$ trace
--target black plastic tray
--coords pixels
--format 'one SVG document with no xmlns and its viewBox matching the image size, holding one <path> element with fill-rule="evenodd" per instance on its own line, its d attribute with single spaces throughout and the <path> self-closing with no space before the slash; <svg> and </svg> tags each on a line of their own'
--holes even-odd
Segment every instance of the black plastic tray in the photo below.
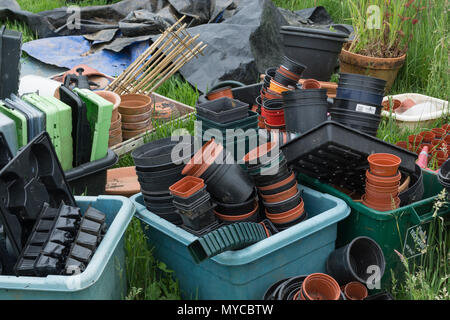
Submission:
<svg viewBox="0 0 450 320">
<path fill-rule="evenodd" d="M 0 170 L 9 163 L 13 156 L 9 146 L 2 132 L 0 132 Z"/>
<path fill-rule="evenodd" d="M 249 105 L 236 99 L 232 99 L 225 97 L 210 101 L 197 105 L 196 110 L 197 114 L 212 121 L 220 123 L 226 123 L 236 121 L 247 117 L 247 114 Z"/>
<path fill-rule="evenodd" d="M 14 30 L 8 30 L 5 26 L 1 26 L 0 29 L 0 100 L 9 97 L 11 93 L 17 93 L 19 87 L 20 65 L 22 38 L 22 33 Z"/>
<path fill-rule="evenodd" d="M 289 165 L 294 165 L 298 171 L 327 183 L 331 183 L 351 189 L 360 188 L 364 181 L 365 177 L 365 171 L 368 167 L 367 156 L 374 153 L 391 153 L 401 158 L 400 168 L 408 173 L 414 173 L 417 154 L 411 152 L 345 126 L 333 121 L 328 121 L 298 137 L 281 147 Z"/>
<path fill-rule="evenodd" d="M 76 167 L 82 164 L 90 162 L 91 150 L 92 147 L 91 130 L 89 122 L 87 118 L 87 111 L 85 103 L 81 100 L 79 96 L 70 89 L 63 85 L 59 88 L 60 100 L 72 108 L 72 127 L 73 149 L 73 167 Z"/>
<path fill-rule="evenodd" d="M 24 244 L 29 237 L 30 231 L 40 212 L 44 202 L 48 202 L 51 207 L 59 207 L 61 201 L 70 206 L 75 206 L 75 201 L 66 180 L 62 169 L 49 136 L 47 132 L 43 132 L 24 147 L 17 154 L 0 172 L 0 218 L 11 246 L 12 253 L 16 258 L 20 253 Z"/>
</svg>

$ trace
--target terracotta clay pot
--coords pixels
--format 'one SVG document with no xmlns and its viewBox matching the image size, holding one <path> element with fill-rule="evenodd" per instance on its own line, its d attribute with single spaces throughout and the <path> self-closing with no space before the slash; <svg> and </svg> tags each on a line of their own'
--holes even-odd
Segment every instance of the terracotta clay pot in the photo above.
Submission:
<svg viewBox="0 0 450 320">
<path fill-rule="evenodd" d="M 423 137 L 422 143 L 426 143 L 430 144 L 435 138 L 435 133 L 434 133 L 431 131 L 424 131 L 418 134 Z"/>
<path fill-rule="evenodd" d="M 140 185 L 136 174 L 135 167 L 121 167 L 123 168 L 108 169 L 106 176 L 106 182 L 105 193 L 108 195 L 119 195 L 129 197 L 140 192 Z"/>
<path fill-rule="evenodd" d="M 347 50 L 350 44 L 346 44 L 342 49 L 339 59 L 340 61 L 340 73 L 353 73 L 371 76 L 377 78 L 386 80 L 386 92 L 388 92 L 392 86 L 397 76 L 398 72 L 405 62 L 406 54 L 396 58 L 379 58 L 366 56 L 349 52 Z"/>
<path fill-rule="evenodd" d="M 303 81 L 302 86 L 303 89 L 320 89 L 321 87 L 321 86 L 320 82 L 314 79 L 307 79 Z"/>
<path fill-rule="evenodd" d="M 300 295 L 302 300 L 339 300 L 341 295 L 340 287 L 336 280 L 330 276 L 322 273 L 313 273 L 306 277 L 302 284 L 302 287 Z"/>
<path fill-rule="evenodd" d="M 147 128 L 152 125 L 150 119 L 145 121 L 132 123 L 122 122 L 122 129 L 127 130 L 138 130 Z"/>
<path fill-rule="evenodd" d="M 136 136 L 146 132 L 152 129 L 152 128 L 151 124 L 149 127 L 143 129 L 135 130 L 126 130 L 122 129 L 122 135 L 124 140 L 127 140 L 132 138 Z"/>
<path fill-rule="evenodd" d="M 119 107 L 119 112 L 123 115 L 139 115 L 147 113 L 151 110 L 152 99 L 148 96 L 141 94 L 126 94 L 121 96 L 121 104 Z M 125 121 L 125 119 L 122 120 Z"/>
<path fill-rule="evenodd" d="M 394 199 L 394 200 L 398 198 L 398 193 L 399 195 L 398 189 L 393 193 L 380 193 L 371 191 L 367 189 L 366 188 L 365 199 L 368 203 L 374 203 L 378 205 L 387 205 L 391 204 L 392 200 Z"/>
<path fill-rule="evenodd" d="M 297 219 L 303 214 L 304 214 L 304 204 L 302 200 L 299 205 L 292 209 L 285 212 L 280 213 L 276 214 L 270 214 L 266 208 L 265 214 L 266 212 L 266 217 L 276 224 L 285 224 L 293 221 Z"/>
<path fill-rule="evenodd" d="M 115 137 L 110 137 L 108 141 L 108 146 L 109 148 L 118 144 L 122 143 L 123 139 L 122 134 L 119 135 Z"/>
<path fill-rule="evenodd" d="M 446 130 L 445 130 L 441 128 L 433 128 L 431 131 L 435 134 L 435 138 L 437 139 L 441 139 L 446 133 Z"/>
<path fill-rule="evenodd" d="M 386 187 L 393 186 L 397 185 L 401 179 L 401 175 L 400 171 L 396 176 L 390 177 L 382 177 L 374 175 L 368 170 L 366 172 L 366 177 L 369 182 L 370 183 L 376 186 Z"/>
<path fill-rule="evenodd" d="M 203 179 L 191 176 L 186 176 L 169 187 L 169 190 L 171 194 L 182 198 L 188 198 L 203 188 L 205 184 Z"/>
<path fill-rule="evenodd" d="M 113 122 L 111 122 L 110 131 L 120 128 L 121 128 L 121 117 L 120 113 L 117 113 L 118 117 L 118 119 L 117 119 Z"/>
<path fill-rule="evenodd" d="M 118 116 L 119 112 L 118 109 L 120 105 L 121 101 L 121 97 L 117 94 L 111 91 L 104 90 L 102 91 L 94 91 L 95 93 L 113 104 L 112 119 L 116 120 Z"/>
<path fill-rule="evenodd" d="M 396 99 L 392 99 L 393 107 L 392 109 L 394 113 L 399 107 L 400 107 L 402 102 L 400 100 Z M 388 111 L 389 113 L 390 109 L 390 101 L 388 100 L 382 102 L 383 110 Z"/>
<path fill-rule="evenodd" d="M 438 150 L 443 148 L 447 146 L 447 144 L 445 140 L 438 139 L 434 139 L 431 143 L 433 147 L 433 150 Z"/>
<path fill-rule="evenodd" d="M 378 211 L 390 211 L 398 208 L 400 204 L 400 199 L 397 197 L 392 200 L 394 200 L 394 204 L 393 205 L 391 200 L 389 203 L 383 204 L 371 202 L 366 199 L 364 194 L 364 196 L 362 198 L 362 203 L 368 207 Z"/>
<path fill-rule="evenodd" d="M 410 135 L 409 137 L 408 135 L 409 149 L 410 150 L 415 152 L 416 151 L 418 146 L 422 143 L 423 137 L 419 135 Z"/>
<path fill-rule="evenodd" d="M 361 300 L 365 299 L 368 295 L 368 291 L 366 286 L 360 282 L 354 281 L 347 284 L 343 287 L 343 291 L 346 298 L 350 300 Z"/>
<path fill-rule="evenodd" d="M 399 185 L 400 187 L 400 182 L 393 186 L 379 186 L 372 184 L 368 181 L 366 181 L 366 191 L 370 191 L 369 190 L 374 193 L 387 194 L 393 194 L 398 193 Z"/>
<path fill-rule="evenodd" d="M 232 88 L 228 86 L 226 87 L 219 88 L 208 93 L 206 96 L 208 100 L 214 100 L 218 99 L 222 97 L 227 97 L 231 99 L 235 98 L 233 97 Z"/>
<path fill-rule="evenodd" d="M 116 137 L 120 135 L 121 135 L 122 131 L 122 128 L 120 127 L 112 130 L 109 130 L 109 135 L 110 139 L 112 137 Z"/>
<path fill-rule="evenodd" d="M 396 175 L 400 164 L 401 164 L 401 160 L 399 157 L 392 154 L 384 153 L 377 153 L 369 155 L 367 159 L 369 163 L 370 167 L 370 172 L 374 175 L 385 177 L 388 177 Z"/>
<path fill-rule="evenodd" d="M 129 115 L 121 114 L 121 116 L 122 122 L 133 123 L 145 121 L 150 119 L 152 115 L 152 111 L 150 111 L 145 113 L 136 115 Z"/>
<path fill-rule="evenodd" d="M 443 151 L 444 150 L 436 150 L 432 152 L 432 156 L 438 159 L 442 159 L 446 160 L 448 157 L 448 153 Z"/>
</svg>

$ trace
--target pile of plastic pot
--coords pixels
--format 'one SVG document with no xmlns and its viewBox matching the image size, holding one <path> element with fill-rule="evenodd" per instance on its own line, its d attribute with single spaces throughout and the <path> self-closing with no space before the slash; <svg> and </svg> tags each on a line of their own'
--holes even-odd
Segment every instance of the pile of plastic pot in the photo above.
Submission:
<svg viewBox="0 0 450 320">
<path fill-rule="evenodd" d="M 282 93 L 286 91 L 294 90 L 297 86 L 299 80 L 306 67 L 298 62 L 292 60 L 285 56 L 283 59 L 282 64 L 277 68 L 270 68 L 266 70 L 260 98 L 255 99 L 260 111 L 259 124 L 259 128 L 265 128 L 269 130 L 274 129 L 285 130 L 284 109 L 282 98 Z"/>
<path fill-rule="evenodd" d="M 287 165 L 286 159 L 281 151 L 277 142 L 269 142 L 256 148 L 248 153 L 244 158 L 244 162 L 247 168 L 248 175 L 252 176 L 263 202 L 266 216 L 280 232 L 306 219 L 307 214 L 304 208 L 304 203 L 299 191 L 297 181 L 294 173 Z"/>
<path fill-rule="evenodd" d="M 217 205 L 214 210 L 215 216 L 221 221 L 225 223 L 244 222 L 259 222 L 262 220 L 260 214 L 259 202 L 254 189 L 254 184 L 248 175 L 235 161 L 229 152 L 224 149 L 222 145 L 215 143 L 213 138 L 198 151 L 195 154 L 183 169 L 182 174 L 189 176 L 200 178 L 205 182 L 207 190 Z M 206 227 L 206 225 L 202 225 L 198 228 Z"/>
<path fill-rule="evenodd" d="M 154 141 L 146 144 L 134 150 L 131 154 L 134 160 L 136 167 L 136 172 L 143 196 L 144 202 L 148 210 L 169 221 L 177 225 L 183 223 L 173 202 L 173 196 L 170 194 L 169 187 L 182 178 L 182 172 L 185 161 L 191 158 L 194 152 L 193 138 L 190 136 L 180 136 L 176 138 L 171 137 Z M 172 155 L 172 151 L 175 146 L 179 147 L 181 151 L 178 155 L 179 159 L 173 159 Z"/>
<path fill-rule="evenodd" d="M 340 73 L 339 82 L 335 99 L 334 100 L 333 107 L 329 110 L 331 115 L 332 120 L 343 124 L 370 135 L 376 136 L 379 124 L 381 120 L 381 112 L 383 108 L 382 103 L 386 82 L 385 80 L 357 74 Z"/>
<path fill-rule="evenodd" d="M 401 178 L 401 174 L 398 169 L 401 163 L 401 159 L 395 155 L 384 153 L 377 153 L 371 155 L 367 158 L 371 169 L 366 171 L 366 182 L 365 193 L 362 198 L 362 203 L 368 207 L 380 211 L 389 211 L 398 208 L 400 204 L 399 191 L 400 182 Z"/>
<path fill-rule="evenodd" d="M 376 288 L 384 274 L 385 268 L 385 259 L 381 248 L 373 239 L 366 237 L 357 237 L 348 244 L 332 252 L 328 257 L 326 263 L 326 273 L 314 273 L 306 275 L 292 277 L 278 281 L 268 288 L 263 297 L 263 300 L 361 300 L 386 299 L 393 300 L 390 294 L 368 296 L 368 283 Z M 368 281 L 376 268 L 378 272 L 379 277 L 371 281 Z"/>
<path fill-rule="evenodd" d="M 428 147 L 427 156 L 427 166 L 431 164 L 438 168 L 442 166 L 444 162 L 448 159 L 448 147 L 450 144 L 450 125 L 445 123 L 442 127 L 420 132 L 420 133 L 416 135 L 412 135 L 408 136 L 408 141 L 400 141 L 396 143 L 396 145 L 405 149 L 415 152 L 419 155 L 423 151 L 424 147 Z"/>
<path fill-rule="evenodd" d="M 299 89 L 287 92 L 283 92 L 284 115 L 286 126 L 286 131 L 294 133 L 303 133 L 319 125 L 327 120 L 328 105 L 327 98 L 327 89 L 321 89 L 319 83 L 319 88 L 316 86 Z"/>
</svg>

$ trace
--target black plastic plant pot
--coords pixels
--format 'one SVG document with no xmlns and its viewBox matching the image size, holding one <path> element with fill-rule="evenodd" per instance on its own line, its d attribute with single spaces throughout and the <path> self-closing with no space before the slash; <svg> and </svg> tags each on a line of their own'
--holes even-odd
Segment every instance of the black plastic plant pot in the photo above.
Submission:
<svg viewBox="0 0 450 320">
<path fill-rule="evenodd" d="M 398 194 L 399 199 L 400 197 L 401 202 L 400 206 L 403 206 L 422 200 L 424 192 L 423 174 L 420 166 L 416 164 L 416 171 L 409 175 L 411 180 L 409 186 L 409 188 Z M 402 173 L 402 176 L 406 176 L 408 173 Z"/>
<path fill-rule="evenodd" d="M 382 95 L 384 96 L 384 88 L 373 87 L 369 85 L 357 85 L 351 82 L 345 81 L 347 80 L 343 80 L 341 81 L 340 81 L 338 86 L 339 88 L 352 89 L 361 91 L 365 91 L 373 94 Z"/>
<path fill-rule="evenodd" d="M 136 174 L 139 178 L 144 179 L 159 179 L 164 178 L 167 176 L 172 176 L 176 174 L 181 174 L 184 165 L 174 165 L 171 167 L 163 170 L 155 171 L 142 171 L 140 167 L 136 167 Z"/>
<path fill-rule="evenodd" d="M 277 300 L 279 290 L 284 283 L 290 279 L 291 278 L 286 278 L 281 280 L 280 280 L 271 285 L 266 291 L 263 296 L 263 300 Z"/>
<path fill-rule="evenodd" d="M 283 36 L 284 50 L 286 56 L 295 61 L 301 61 L 307 68 L 303 73 L 303 78 L 312 78 L 321 81 L 329 81 L 334 71 L 338 65 L 338 56 L 340 53 L 343 45 L 347 40 L 347 34 L 339 32 L 317 32 L 318 29 L 301 27 L 283 26 L 280 32 Z"/>
<path fill-rule="evenodd" d="M 376 105 L 381 105 L 381 104 L 383 100 L 383 95 L 381 94 L 377 94 L 371 93 L 367 91 L 362 91 L 354 89 L 337 87 L 336 98 L 339 99 L 346 99 L 356 101 L 360 101 L 358 102 Z"/>
<path fill-rule="evenodd" d="M 375 272 L 371 268 L 377 267 L 380 282 L 384 274 L 385 268 L 385 259 L 381 247 L 375 241 L 368 237 L 361 236 L 354 239 L 348 244 L 332 252 L 329 256 L 326 263 L 327 273 L 335 279 L 341 285 L 343 285 L 353 281 L 358 281 L 362 283 L 367 283 L 368 278 Z"/>
<path fill-rule="evenodd" d="M 163 192 L 156 193 L 148 192 L 144 190 L 142 192 L 144 198 L 149 202 L 157 204 L 158 203 L 164 203 L 169 202 L 171 203 L 173 199 L 173 197 L 168 190 Z"/>
<path fill-rule="evenodd" d="M 182 219 L 184 225 L 187 227 L 196 231 L 198 231 L 210 225 L 216 221 L 216 218 L 212 207 L 211 207 L 206 211 L 200 214 L 193 216 L 186 215 L 179 211 L 181 219 Z"/>
<path fill-rule="evenodd" d="M 443 164 L 438 172 L 438 180 L 441 185 L 446 189 L 449 194 L 450 194 L 450 159 L 449 159 Z"/>
<path fill-rule="evenodd" d="M 328 118 L 327 114 L 328 110 L 328 104 L 326 103 L 310 104 L 306 105 L 287 102 L 284 112 L 286 127 L 286 132 L 299 133 L 304 133 L 326 121 Z"/>
<path fill-rule="evenodd" d="M 138 181 L 142 189 L 148 192 L 163 192 L 168 191 L 169 187 L 176 182 L 183 178 L 183 175 L 181 175 L 181 169 L 180 172 L 169 175 L 159 178 L 142 178 L 138 176 Z"/>
<path fill-rule="evenodd" d="M 303 276 L 299 276 L 293 277 L 287 280 L 280 284 L 279 288 L 275 291 L 277 291 L 277 296 L 276 300 L 293 300 L 293 299 L 297 292 L 301 289 L 303 282 L 307 276 L 305 275 L 301 275 Z"/>
<path fill-rule="evenodd" d="M 217 206 L 215 210 L 220 214 L 227 215 L 242 215 L 251 212 L 254 208 L 255 198 L 257 201 L 259 200 L 257 194 L 256 187 L 254 191 L 252 194 L 249 199 L 241 203 L 233 204 L 224 203 L 216 201 Z"/>
<path fill-rule="evenodd" d="M 281 65 L 286 69 L 295 74 L 299 76 L 302 76 L 303 73 L 307 68 L 304 64 L 300 63 L 295 60 L 288 58 L 290 57 L 284 56 L 282 60 L 282 64 Z"/>
<path fill-rule="evenodd" d="M 73 194 L 77 195 L 96 196 L 103 194 L 105 194 L 107 175 L 107 170 L 115 165 L 118 161 L 118 156 L 112 151 L 108 149 L 108 152 L 105 158 L 83 164 L 77 167 L 67 171 L 65 173 L 66 178 L 72 190 Z"/>
<path fill-rule="evenodd" d="M 256 164 L 250 164 L 250 162 L 247 166 L 249 174 L 253 175 L 257 175 L 261 173 L 261 169 L 267 169 L 275 166 L 280 165 L 280 166 L 284 164 L 283 160 L 285 160 L 284 154 L 280 151 L 279 150 L 278 154 L 273 154 L 269 157 L 268 157 L 261 162 Z M 261 158 L 257 159 L 261 161 Z"/>
<path fill-rule="evenodd" d="M 177 209 L 174 205 L 170 204 L 166 205 L 168 206 L 153 206 L 148 203 L 144 200 L 144 202 L 147 208 L 149 208 L 151 209 L 149 210 L 158 215 L 163 214 L 167 214 L 177 212 Z"/>
<path fill-rule="evenodd" d="M 294 220 L 290 222 L 282 224 L 275 224 L 274 222 L 274 225 L 280 232 L 285 230 L 293 226 L 306 220 L 307 220 L 308 216 L 307 212 L 305 210 L 304 212 L 301 216 Z"/>
<path fill-rule="evenodd" d="M 282 213 L 292 209 L 298 206 L 302 201 L 302 199 L 300 195 L 300 191 L 298 191 L 294 196 L 286 200 L 274 203 L 268 203 L 264 202 L 264 206 L 267 210 L 269 213 L 274 214 Z M 295 180 L 293 181 L 297 183 Z"/>
<path fill-rule="evenodd" d="M 194 137 L 190 136 L 179 136 L 177 137 L 170 137 L 150 142 L 134 150 L 131 154 L 138 170 L 147 172 L 164 170 L 169 169 L 177 165 L 184 163 L 192 157 L 194 153 Z M 172 152 L 175 145 L 179 151 L 177 155 L 179 163 L 174 164 L 172 161 Z"/>
<path fill-rule="evenodd" d="M 339 83 L 344 82 L 348 84 L 353 84 L 361 86 L 367 86 L 375 88 L 384 89 L 386 85 L 386 81 L 385 80 L 369 76 L 360 74 L 346 73 L 339 73 Z"/>
<path fill-rule="evenodd" d="M 296 179 L 294 179 L 280 187 L 269 190 L 261 190 L 260 188 L 259 192 L 263 195 L 272 195 L 280 193 L 285 191 L 293 187 L 297 183 Z"/>
<path fill-rule="evenodd" d="M 201 237 L 218 229 L 223 226 L 225 225 L 219 221 L 216 218 L 211 224 L 207 225 L 202 228 L 198 230 L 195 230 L 183 224 L 180 227 L 190 233 L 198 237 Z"/>
<path fill-rule="evenodd" d="M 381 105 L 370 104 L 352 100 L 335 98 L 333 104 L 333 109 L 340 109 L 354 111 L 358 112 L 371 114 L 376 115 L 380 115 L 383 108 L 383 106 Z"/>
<path fill-rule="evenodd" d="M 175 225 L 181 225 L 183 222 L 179 214 L 175 211 L 173 212 L 161 214 L 155 214 L 161 218 Z M 150 208 L 146 208 L 150 211 L 152 210 Z"/>
<path fill-rule="evenodd" d="M 274 77 L 273 76 L 273 80 L 285 86 L 291 86 L 295 87 L 297 84 L 297 82 L 296 81 L 289 78 L 277 71 Z"/>
<path fill-rule="evenodd" d="M 256 183 L 264 183 L 268 181 L 272 181 L 273 177 L 280 174 L 281 175 L 289 171 L 289 168 L 288 168 L 286 159 L 283 159 L 279 164 L 274 166 L 270 168 L 264 168 L 258 169 L 258 173 L 254 175 L 252 175 Z"/>
<path fill-rule="evenodd" d="M 270 235 L 271 236 L 279 232 L 278 230 L 274 225 L 269 219 L 264 219 L 259 223 L 261 224 L 266 228 Z M 260 210 L 260 211 L 261 212 L 263 210 Z M 261 208 L 261 206 L 259 207 Z"/>
<path fill-rule="evenodd" d="M 344 124 L 351 126 L 355 128 L 360 127 L 366 128 L 366 130 L 373 130 L 376 132 L 378 128 L 381 118 L 380 116 L 367 113 L 360 112 L 343 109 L 339 109 L 331 108 L 329 111 L 331 115 L 331 119 Z"/>
<path fill-rule="evenodd" d="M 196 110 L 198 115 L 205 118 L 218 123 L 226 123 L 231 122 L 242 119 L 248 117 L 248 109 L 249 105 L 245 103 L 235 99 L 231 99 L 227 97 L 223 97 L 221 98 L 197 105 Z"/>
<path fill-rule="evenodd" d="M 280 110 L 284 108 L 282 99 L 265 99 L 262 105 L 265 109 L 272 110 Z"/>
<path fill-rule="evenodd" d="M 319 88 L 321 89 L 306 89 L 308 90 L 300 89 L 282 92 L 282 98 L 285 103 L 290 102 L 298 102 L 299 100 L 308 99 L 322 99 L 326 100 L 327 98 L 327 90 L 323 88 Z"/>
<path fill-rule="evenodd" d="M 254 214 L 250 215 L 250 216 L 243 219 L 230 221 L 223 220 L 222 222 L 227 225 L 232 224 L 239 222 L 239 223 L 244 222 L 250 222 L 259 223 L 262 219 L 262 217 L 260 215 L 260 207 L 258 207 Z M 223 216 L 233 217 L 237 217 L 234 215 L 225 215 Z M 220 220 L 221 220 L 220 217 L 216 217 Z"/>
<path fill-rule="evenodd" d="M 290 170 L 288 166 L 286 166 L 287 170 L 282 170 L 275 174 L 270 176 L 261 176 L 255 177 L 255 183 L 257 187 L 265 187 L 277 183 L 286 179 L 292 174 L 292 170 Z"/>
<path fill-rule="evenodd" d="M 223 164 L 206 180 L 207 190 L 212 196 L 219 201 L 225 203 L 241 203 L 247 200 L 252 195 L 254 188 L 254 184 L 246 172 L 237 164 Z"/>
</svg>

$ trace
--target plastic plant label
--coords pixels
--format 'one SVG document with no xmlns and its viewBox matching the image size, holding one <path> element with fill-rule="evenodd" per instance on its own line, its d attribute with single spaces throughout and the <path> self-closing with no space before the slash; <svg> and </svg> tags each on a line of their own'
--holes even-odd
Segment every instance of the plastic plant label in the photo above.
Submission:
<svg viewBox="0 0 450 320">
<path fill-rule="evenodd" d="M 428 237 L 427 232 L 428 226 L 431 222 L 426 222 L 426 223 L 413 226 L 407 229 L 403 250 L 403 254 L 407 260 L 408 259 L 416 257 L 425 254 L 427 250 L 428 242 Z"/>
<path fill-rule="evenodd" d="M 366 105 L 362 104 L 357 104 L 355 110 L 359 112 L 367 113 L 371 114 L 375 114 L 376 110 L 376 107 Z"/>
</svg>

